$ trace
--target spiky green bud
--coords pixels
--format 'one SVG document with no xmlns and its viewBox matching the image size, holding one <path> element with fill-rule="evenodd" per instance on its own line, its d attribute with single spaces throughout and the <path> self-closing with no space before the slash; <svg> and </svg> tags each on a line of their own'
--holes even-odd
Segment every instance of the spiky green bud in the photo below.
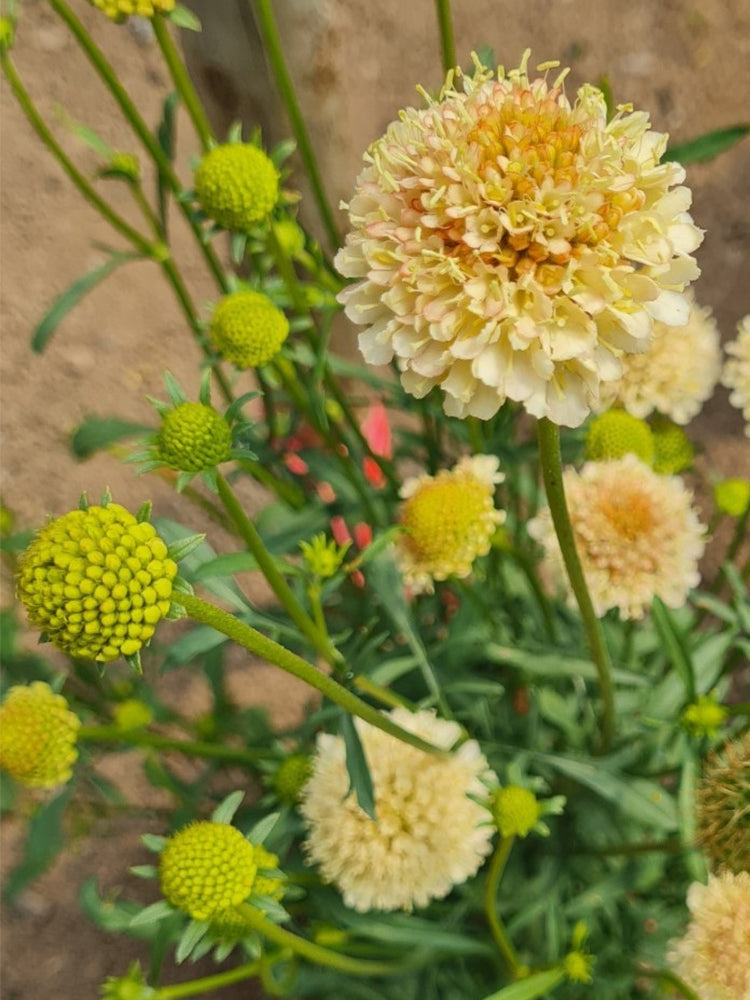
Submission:
<svg viewBox="0 0 750 1000">
<path fill-rule="evenodd" d="M 299 800 L 301 792 L 311 775 L 312 766 L 310 756 L 303 754 L 292 754 L 283 760 L 274 774 L 272 782 L 273 788 L 281 801 L 293 805 Z"/>
<path fill-rule="evenodd" d="M 538 822 L 542 814 L 541 806 L 533 792 L 517 785 L 512 785 L 496 790 L 492 805 L 492 810 L 496 825 L 504 838 L 515 836 L 525 838 Z"/>
<path fill-rule="evenodd" d="M 289 325 L 286 317 L 266 295 L 252 291 L 239 291 L 226 296 L 217 304 L 211 321 L 210 336 L 218 352 L 226 359 L 242 369 L 257 367 L 266 364 L 277 355 L 289 332 Z"/>
<path fill-rule="evenodd" d="M 213 468 L 229 458 L 232 440 L 231 429 L 224 418 L 210 406 L 194 402 L 185 402 L 164 413 L 156 442 L 156 453 L 164 465 L 179 471 L 198 472 Z"/>
</svg>

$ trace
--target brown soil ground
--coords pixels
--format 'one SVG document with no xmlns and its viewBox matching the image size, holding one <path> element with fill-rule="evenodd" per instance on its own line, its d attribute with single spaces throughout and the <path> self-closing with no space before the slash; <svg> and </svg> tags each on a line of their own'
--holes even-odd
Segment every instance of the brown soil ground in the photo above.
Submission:
<svg viewBox="0 0 750 1000">
<path fill-rule="evenodd" d="M 148 495 L 160 515 L 178 518 L 185 510 L 167 483 L 136 478 L 131 469 L 102 454 L 81 466 L 70 455 L 67 436 L 86 414 L 112 415 L 149 422 L 152 412 L 143 397 L 163 395 L 161 372 L 168 367 L 190 392 L 196 389 L 199 354 L 155 265 L 132 264 L 93 292 L 64 323 L 43 356 L 29 354 L 29 334 L 47 306 L 69 283 L 103 259 L 95 244 L 114 244 L 107 225 L 83 202 L 33 134 L 5 86 L 2 96 L 2 216 L 3 334 L 1 355 L 3 499 L 26 527 L 69 509 L 82 488 L 95 498 L 109 485 L 118 501 L 135 507 Z M 573 84 L 609 73 L 617 96 L 651 110 L 655 127 L 672 132 L 676 141 L 744 119 L 750 102 L 750 10 L 742 0 L 713 3 L 641 0 L 539 0 L 520 6 L 505 0 L 464 0 L 455 5 L 458 49 L 462 62 L 472 47 L 493 43 L 500 60 L 512 66 L 528 44 L 541 59 L 556 55 L 573 66 Z M 357 169 L 362 147 L 379 133 L 401 104 L 414 101 L 414 82 L 437 83 L 437 40 L 430 0 L 406 4 L 391 0 L 375 5 L 357 0 L 325 0 L 319 8 L 329 20 L 329 30 L 316 34 L 311 59 L 295 63 L 304 103 L 313 119 L 320 104 L 322 157 L 341 161 L 333 193 L 345 196 Z M 79 912 L 77 886 L 93 872 L 106 889 L 124 884 L 126 895 L 135 889 L 127 867 L 145 861 L 137 839 L 143 827 L 129 819 L 108 819 L 73 839 L 72 849 L 3 916 L 3 1000 L 94 998 L 104 976 L 122 973 L 140 950 L 136 943 L 97 931 Z M 96 160 L 60 123 L 59 108 L 93 128 L 118 149 L 132 149 L 120 117 L 68 34 L 43 0 L 25 0 L 14 59 L 30 92 L 65 147 L 89 173 Z M 734 335 L 734 323 L 750 309 L 747 262 L 750 251 L 750 141 L 717 161 L 689 169 L 696 222 L 709 231 L 698 257 L 704 272 L 696 291 L 701 302 L 712 305 L 726 339 Z M 104 48 L 147 121 L 156 123 L 168 82 L 156 49 L 127 28 L 113 26 L 81 0 L 71 3 Z M 720 389 L 694 427 L 706 450 L 699 463 L 705 475 L 750 475 L 750 458 L 740 419 Z M 259 690 L 272 709 L 301 710 L 306 696 L 259 665 L 237 671 L 237 696 L 251 703 Z M 184 275 L 198 303 L 215 294 L 192 244 L 175 219 L 175 243 Z M 143 793 L 128 755 L 110 759 L 107 773 L 137 798 Z M 3 867 L 14 863 L 21 835 L 20 821 L 7 820 L 2 831 Z M 194 148 L 187 121 L 181 120 L 179 169 L 186 178 Z M 106 190 L 123 213 L 134 219 L 126 192 L 113 185 Z M 248 998 L 246 985 L 215 995 Z M 303 6 L 280 2 L 279 7 L 298 18 Z M 167 982 L 196 974 L 185 969 L 168 973 Z M 341 109 L 337 132 L 331 133 L 332 110 Z M 196 686 L 189 691 L 199 711 L 202 691 Z M 251 580 L 254 596 L 263 598 L 262 586 Z M 248 490 L 247 502 L 258 503 L 259 494 Z M 215 17 L 213 3 L 200 13 Z"/>
</svg>

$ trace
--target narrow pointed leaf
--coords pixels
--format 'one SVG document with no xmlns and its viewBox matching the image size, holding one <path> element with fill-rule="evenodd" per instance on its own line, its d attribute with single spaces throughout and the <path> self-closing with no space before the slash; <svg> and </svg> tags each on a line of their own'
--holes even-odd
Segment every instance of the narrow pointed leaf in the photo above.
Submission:
<svg viewBox="0 0 750 1000">
<path fill-rule="evenodd" d="M 560 984 L 565 977 L 565 973 L 560 969 L 553 969 L 532 975 L 527 978 L 511 984 L 498 991 L 487 996 L 482 1000 L 535 1000 L 546 996 L 548 992 Z"/>
<path fill-rule="evenodd" d="M 270 834 L 279 818 L 280 813 L 276 812 L 268 815 L 255 824 L 247 835 L 247 839 L 254 845 L 262 844 Z"/>
<path fill-rule="evenodd" d="M 663 602 L 659 597 L 655 597 L 652 606 L 652 617 L 661 641 L 662 648 L 667 658 L 679 674 L 685 687 L 686 699 L 691 702 L 695 700 L 696 694 L 696 687 L 693 667 L 687 645 L 673 617 Z"/>
<path fill-rule="evenodd" d="M 183 933 L 176 950 L 175 959 L 178 964 L 182 963 L 190 954 L 198 943 L 204 936 L 208 930 L 209 924 L 204 921 L 198 921 L 192 920 Z"/>
<path fill-rule="evenodd" d="M 75 430 L 71 437 L 71 449 L 77 458 L 84 459 L 89 457 L 98 451 L 106 449 L 118 441 L 153 431 L 153 428 L 143 424 L 135 423 L 114 417 L 88 417 Z"/>
<path fill-rule="evenodd" d="M 371 819 L 376 820 L 374 787 L 362 744 L 352 718 L 349 714 L 344 714 L 341 719 L 341 732 L 344 740 L 346 757 L 346 766 L 350 781 L 350 786 L 356 796 L 358 804 Z"/>
<path fill-rule="evenodd" d="M 175 910 L 166 900 L 161 900 L 152 904 L 133 917 L 130 923 L 131 927 L 152 923 L 163 919 L 174 914 Z"/>
<path fill-rule="evenodd" d="M 687 142 L 668 147 L 662 159 L 677 161 L 683 165 L 710 160 L 729 149 L 750 132 L 750 124 L 743 123 L 710 132 Z"/>
<path fill-rule="evenodd" d="M 216 808 L 211 815 L 211 820 L 216 823 L 230 824 L 245 794 L 242 790 L 238 790 L 226 796 L 225 798 Z"/>
</svg>

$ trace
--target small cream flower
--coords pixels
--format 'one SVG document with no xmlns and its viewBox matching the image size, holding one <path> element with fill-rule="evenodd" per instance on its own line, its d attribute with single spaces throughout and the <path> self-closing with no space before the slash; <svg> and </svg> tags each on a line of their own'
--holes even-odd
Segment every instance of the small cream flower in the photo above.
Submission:
<svg viewBox="0 0 750 1000">
<path fill-rule="evenodd" d="M 401 490 L 400 522 L 403 530 L 398 543 L 398 558 L 405 582 L 413 593 L 430 593 L 434 590 L 433 581 L 468 577 L 475 559 L 488 553 L 496 527 L 504 522 L 505 514 L 494 507 L 495 485 L 505 478 L 498 470 L 498 461 L 494 456 L 476 455 L 462 458 L 452 470 L 442 470 L 434 477 L 426 474 L 407 480 Z"/>
<path fill-rule="evenodd" d="M 633 455 L 629 454 L 620 460 L 603 463 L 587 463 L 579 473 L 571 468 L 562 475 L 578 551 L 597 615 L 616 607 L 624 618 L 642 618 L 656 595 L 670 607 L 676 608 L 684 603 L 688 590 L 699 583 L 698 562 L 704 550 L 705 530 L 691 504 L 692 495 L 678 478 L 660 476 Z M 567 586 L 567 579 L 549 510 L 545 510 L 529 523 L 529 533 L 544 547 L 546 557 L 557 577 Z"/>
<path fill-rule="evenodd" d="M 627 354 L 622 357 L 622 374 L 619 380 L 602 387 L 601 400 L 604 407 L 619 403 L 635 417 L 645 418 L 655 411 L 669 417 L 676 423 L 685 425 L 697 415 L 705 401 L 711 397 L 720 375 L 721 355 L 719 331 L 710 308 L 697 306 L 689 292 L 690 314 L 686 324 L 675 326 L 656 321 L 652 342 L 643 353 Z"/>
<path fill-rule="evenodd" d="M 750 437 L 750 313 L 738 323 L 738 337 L 725 346 L 726 353 L 731 356 L 726 360 L 722 373 L 722 384 L 731 390 L 729 399 L 732 405 L 742 410 L 746 425 L 745 430 L 746 436 Z"/>
<path fill-rule="evenodd" d="M 310 827 L 306 847 L 310 860 L 319 865 L 323 878 L 339 887 L 347 905 L 359 911 L 409 909 L 446 896 L 452 887 L 475 875 L 490 850 L 494 827 L 489 811 L 468 796 L 488 798 L 487 784 L 496 780 L 476 741 L 470 739 L 449 756 L 431 755 L 408 745 L 357 719 L 355 723 L 362 741 L 374 785 L 376 820 L 370 819 L 359 806 L 349 784 L 343 739 L 327 734 L 320 734 L 311 777 L 304 788 L 301 811 Z M 394 722 L 440 747 L 448 750 L 460 737 L 460 727 L 425 710 L 414 714 L 398 707 L 388 714 Z"/>
<path fill-rule="evenodd" d="M 682 939 L 673 942 L 669 957 L 670 967 L 704 1000 L 747 1000 L 750 995 L 750 873 L 743 871 L 736 874 L 725 872 L 718 876 L 709 876 L 708 885 L 693 883 L 688 891 L 687 902 L 691 918 L 686 934 Z"/>
<path fill-rule="evenodd" d="M 420 399 L 439 385 L 448 415 L 490 418 L 507 398 L 520 402 L 531 415 L 569 426 L 579 426 L 598 402 L 600 383 L 619 378 L 621 354 L 647 349 L 656 320 L 679 325 L 688 321 L 689 305 L 682 291 L 700 273 L 691 255 L 703 238 L 687 213 L 692 199 L 680 164 L 660 161 L 668 136 L 651 130 L 647 114 L 623 105 L 608 123 L 604 93 L 590 85 L 582 86 L 571 104 L 563 90 L 564 71 L 552 81 L 527 76 L 527 53 L 518 69 L 494 75 L 477 63 L 473 77 L 451 72 L 437 101 L 425 94 L 427 108 L 407 108 L 369 149 L 348 210 L 352 229 L 335 262 L 341 274 L 356 281 L 339 295 L 350 321 L 367 327 L 358 340 L 364 357 L 370 364 L 386 364 L 396 358 L 405 390 Z M 460 77 L 462 93 L 452 85 Z"/>
</svg>

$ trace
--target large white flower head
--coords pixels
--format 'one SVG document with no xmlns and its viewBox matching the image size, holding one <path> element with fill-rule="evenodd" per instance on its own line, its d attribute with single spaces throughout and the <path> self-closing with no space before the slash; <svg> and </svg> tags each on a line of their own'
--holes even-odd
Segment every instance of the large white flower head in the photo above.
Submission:
<svg viewBox="0 0 750 1000">
<path fill-rule="evenodd" d="M 691 255 L 703 238 L 687 212 L 692 198 L 679 163 L 660 162 L 668 137 L 650 129 L 648 115 L 623 105 L 609 123 L 603 92 L 589 84 L 580 88 L 572 105 L 563 91 L 564 71 L 552 82 L 527 76 L 527 53 L 518 69 L 493 75 L 476 61 L 474 76 L 461 76 L 462 92 L 452 86 L 459 71 L 450 74 L 440 95 L 423 109 L 408 108 L 369 149 L 348 210 L 352 229 L 335 262 L 342 275 L 357 280 L 338 296 L 352 322 L 368 326 L 358 339 L 365 359 L 372 364 L 398 363 L 404 388 L 419 399 L 440 385 L 448 415 L 490 418 L 507 398 L 520 402 L 530 414 L 567 426 L 579 426 L 598 400 L 600 383 L 620 376 L 620 354 L 646 349 L 656 320 L 678 325 L 687 322 L 689 308 L 683 289 L 700 273 Z"/>
<path fill-rule="evenodd" d="M 685 325 L 672 326 L 656 321 L 651 345 L 642 353 L 622 355 L 622 376 L 615 382 L 602 385 L 601 402 L 606 407 L 618 402 L 635 417 L 645 418 L 655 411 L 667 416 L 676 423 L 685 425 L 697 415 L 705 401 L 711 397 L 721 372 L 721 352 L 719 330 L 710 308 L 698 306 L 689 291 L 690 315 Z"/>
<path fill-rule="evenodd" d="M 493 535 L 505 518 L 505 514 L 494 507 L 495 486 L 504 479 L 496 457 L 485 455 L 464 456 L 451 470 L 442 470 L 434 476 L 426 474 L 406 480 L 401 489 L 400 522 L 404 531 L 399 537 L 397 551 L 398 561 L 406 584 L 413 593 L 431 593 L 434 588 L 433 581 L 468 577 L 476 559 L 489 552 Z"/>
<path fill-rule="evenodd" d="M 687 902 L 691 918 L 685 937 L 673 943 L 669 956 L 670 967 L 704 1000 L 747 1000 L 750 995 L 750 873 L 743 871 L 738 873 L 725 872 L 717 876 L 709 876 L 708 884 L 693 883 L 688 891 Z"/>
<path fill-rule="evenodd" d="M 489 799 L 487 784 L 498 782 L 475 740 L 469 740 L 448 756 L 431 755 L 406 744 L 358 719 L 354 721 L 364 748 L 374 786 L 376 819 L 370 819 L 358 804 L 347 774 L 343 739 L 327 734 L 319 735 L 312 775 L 305 786 L 300 809 L 310 827 L 306 847 L 310 860 L 319 865 L 323 878 L 339 887 L 347 905 L 359 911 L 409 909 L 446 896 L 452 887 L 475 875 L 490 850 L 494 825 L 489 811 L 469 796 Z M 388 716 L 405 729 L 448 751 L 462 734 L 458 723 L 439 719 L 430 711 L 412 713 L 397 707 Z"/>
<path fill-rule="evenodd" d="M 725 345 L 726 352 L 729 356 L 725 363 L 722 374 L 722 384 L 731 390 L 729 399 L 732 405 L 742 410 L 746 425 L 745 430 L 746 436 L 750 437 L 750 313 L 738 323 L 736 339 Z"/>
<path fill-rule="evenodd" d="M 705 546 L 705 530 L 691 504 L 692 496 L 678 477 L 661 477 L 632 453 L 616 461 L 586 463 L 580 472 L 567 468 L 562 476 L 578 552 L 596 612 L 599 616 L 612 608 L 618 608 L 623 619 L 640 619 L 647 612 L 655 596 L 659 596 L 669 607 L 678 608 L 685 602 L 689 589 L 699 583 L 698 563 Z M 529 522 L 529 533 L 544 547 L 546 559 L 557 579 L 567 587 L 567 578 L 549 510 L 545 510 Z"/>
</svg>

